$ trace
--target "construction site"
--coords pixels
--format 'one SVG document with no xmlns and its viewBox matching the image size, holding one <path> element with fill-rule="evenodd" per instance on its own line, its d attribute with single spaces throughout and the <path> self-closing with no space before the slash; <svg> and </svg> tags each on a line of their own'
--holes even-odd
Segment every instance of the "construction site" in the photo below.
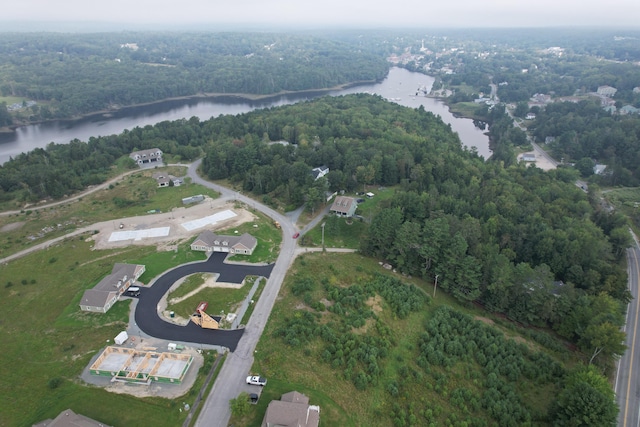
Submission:
<svg viewBox="0 0 640 427">
<path fill-rule="evenodd" d="M 120 381 L 129 383 L 149 385 L 153 381 L 163 383 L 181 384 L 193 361 L 193 356 L 188 354 L 149 351 L 123 347 L 108 346 L 90 367 L 90 375 L 111 377 L 112 382 Z"/>
</svg>

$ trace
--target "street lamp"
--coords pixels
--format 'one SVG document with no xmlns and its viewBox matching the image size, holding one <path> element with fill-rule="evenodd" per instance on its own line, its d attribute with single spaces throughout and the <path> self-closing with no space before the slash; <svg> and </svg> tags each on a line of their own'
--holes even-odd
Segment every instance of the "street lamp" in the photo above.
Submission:
<svg viewBox="0 0 640 427">
<path fill-rule="evenodd" d="M 434 289 L 433 298 L 435 298 L 436 294 L 438 279 L 439 275 L 435 275 Z"/>
<path fill-rule="evenodd" d="M 323 252 L 325 251 L 324 238 L 325 223 L 324 221 L 321 225 L 322 231 L 322 248 Z"/>
</svg>

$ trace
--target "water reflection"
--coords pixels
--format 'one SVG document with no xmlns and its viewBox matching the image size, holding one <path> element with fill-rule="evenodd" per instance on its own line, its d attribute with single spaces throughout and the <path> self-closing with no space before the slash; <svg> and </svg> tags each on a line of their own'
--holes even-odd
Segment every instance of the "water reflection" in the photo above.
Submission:
<svg viewBox="0 0 640 427">
<path fill-rule="evenodd" d="M 169 120 L 188 119 L 195 116 L 203 120 L 225 114 L 235 115 L 259 109 L 287 105 L 323 96 L 327 92 L 309 92 L 311 93 L 285 95 L 254 101 L 233 97 L 211 99 L 205 98 L 166 101 L 161 103 L 125 108 L 109 114 L 92 116 L 74 121 L 58 121 L 22 127 L 9 134 L 0 134 L 0 164 L 21 153 L 45 146 L 51 142 L 66 143 L 75 139 L 86 141 L 91 137 L 103 136 L 120 133 L 126 129 L 150 125 Z M 398 68 L 392 68 L 386 79 L 379 83 L 362 85 L 346 89 L 328 92 L 333 96 L 357 93 L 367 93 L 376 94 L 405 106 L 417 108 L 421 105 L 428 111 L 438 115 L 458 133 L 463 144 L 468 147 L 476 147 L 479 154 L 487 159 L 491 154 L 487 136 L 479 129 L 475 127 L 472 120 L 454 117 L 443 103 L 435 99 L 416 95 L 417 88 L 430 89 L 434 81 L 432 77 Z"/>
</svg>

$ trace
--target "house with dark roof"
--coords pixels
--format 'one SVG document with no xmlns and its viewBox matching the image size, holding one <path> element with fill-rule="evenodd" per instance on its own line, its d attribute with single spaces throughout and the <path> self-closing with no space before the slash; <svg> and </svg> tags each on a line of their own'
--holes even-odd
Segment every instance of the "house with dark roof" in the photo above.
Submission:
<svg viewBox="0 0 640 427">
<path fill-rule="evenodd" d="M 95 420 L 94 420 L 83 415 L 77 414 L 69 408 L 63 411 L 53 420 L 49 419 L 33 425 L 33 427 L 111 427 L 103 423 Z"/>
<path fill-rule="evenodd" d="M 337 196 L 334 201 L 329 211 L 338 216 L 345 217 L 352 217 L 355 213 L 357 206 L 357 202 L 354 198 L 343 196 Z"/>
<path fill-rule="evenodd" d="M 319 419 L 320 407 L 315 405 L 309 405 L 309 398 L 303 394 L 293 391 L 282 395 L 280 400 L 272 400 L 269 404 L 261 425 L 263 427 L 317 427 L 319 424 Z"/>
<path fill-rule="evenodd" d="M 150 163 L 162 163 L 162 151 L 156 147 L 151 149 L 135 151 L 128 156 L 133 159 L 139 166 Z"/>
<path fill-rule="evenodd" d="M 256 247 L 257 245 L 257 239 L 248 233 L 245 233 L 240 236 L 233 236 L 219 235 L 208 230 L 204 230 L 191 245 L 191 249 L 195 251 L 214 252 L 227 252 L 233 254 L 238 254 L 251 255 Z"/>
<path fill-rule="evenodd" d="M 94 288 L 86 290 L 81 298 L 80 305 L 81 310 L 85 311 L 106 313 L 126 290 L 135 283 L 145 270 L 145 266 L 132 264 L 116 263 L 113 268 L 111 274 L 103 278 Z"/>
<path fill-rule="evenodd" d="M 319 179 L 319 178 L 323 177 L 329 173 L 329 169 L 328 167 L 323 165 L 312 169 L 311 173 L 315 180 Z"/>
</svg>

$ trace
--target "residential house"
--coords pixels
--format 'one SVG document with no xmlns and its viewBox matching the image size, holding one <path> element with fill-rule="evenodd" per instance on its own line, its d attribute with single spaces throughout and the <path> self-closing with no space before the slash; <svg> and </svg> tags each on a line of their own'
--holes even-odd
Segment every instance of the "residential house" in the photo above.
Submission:
<svg viewBox="0 0 640 427">
<path fill-rule="evenodd" d="M 197 237 L 191 245 L 191 249 L 195 251 L 214 252 L 227 252 L 233 254 L 238 254 L 251 255 L 257 246 L 257 239 L 248 233 L 245 233 L 240 236 L 233 236 L 219 235 L 208 230 L 205 230 Z"/>
<path fill-rule="evenodd" d="M 80 308 L 84 311 L 106 313 L 126 290 L 135 283 L 138 279 L 145 271 L 145 266 L 132 264 L 116 263 L 113 268 L 111 274 L 105 277 L 93 288 L 85 291 L 80 302 Z"/>
<path fill-rule="evenodd" d="M 338 216 L 345 217 L 352 217 L 355 213 L 357 207 L 357 203 L 355 199 L 350 197 L 342 196 L 337 196 L 332 205 L 329 211 Z"/>
<path fill-rule="evenodd" d="M 602 175 L 605 171 L 607 167 L 607 165 L 601 164 L 596 164 L 593 169 L 594 174 L 597 175 Z"/>
<path fill-rule="evenodd" d="M 617 91 L 617 89 L 613 87 L 606 85 L 602 86 L 599 86 L 596 93 L 601 96 L 611 97 L 614 96 Z"/>
<path fill-rule="evenodd" d="M 329 172 L 329 168 L 325 166 L 318 166 L 320 167 L 313 168 L 311 172 L 311 173 L 314 178 L 314 180 L 317 180 L 322 177 L 326 176 Z"/>
<path fill-rule="evenodd" d="M 179 186 L 182 184 L 182 180 L 172 175 L 165 174 L 157 172 L 153 174 L 153 178 L 157 181 L 158 187 L 167 187 L 171 186 L 171 182 L 173 182 L 173 186 Z"/>
<path fill-rule="evenodd" d="M 272 400 L 269 404 L 261 425 L 263 427 L 318 427 L 319 423 L 319 419 L 320 407 L 315 405 L 309 405 L 309 398 L 303 394 L 293 391 L 282 395 L 280 400 Z"/>
<path fill-rule="evenodd" d="M 640 113 L 640 109 L 637 108 L 632 106 L 633 105 L 625 105 L 619 109 L 619 113 L 623 115 L 635 114 L 639 114 Z"/>
<path fill-rule="evenodd" d="M 132 152 L 129 157 L 133 159 L 138 165 L 141 165 L 151 163 L 162 163 L 162 154 L 163 154 L 161 150 L 157 148 L 153 148 L 151 149 L 143 150 Z"/>
<path fill-rule="evenodd" d="M 521 156 L 521 161 L 528 162 L 536 162 L 536 159 L 535 154 L 531 153 L 523 153 Z"/>
<path fill-rule="evenodd" d="M 33 425 L 33 427 L 111 427 L 103 423 L 95 420 L 94 420 L 83 415 L 77 414 L 70 409 L 63 410 L 54 420 L 49 419 Z"/>
</svg>

